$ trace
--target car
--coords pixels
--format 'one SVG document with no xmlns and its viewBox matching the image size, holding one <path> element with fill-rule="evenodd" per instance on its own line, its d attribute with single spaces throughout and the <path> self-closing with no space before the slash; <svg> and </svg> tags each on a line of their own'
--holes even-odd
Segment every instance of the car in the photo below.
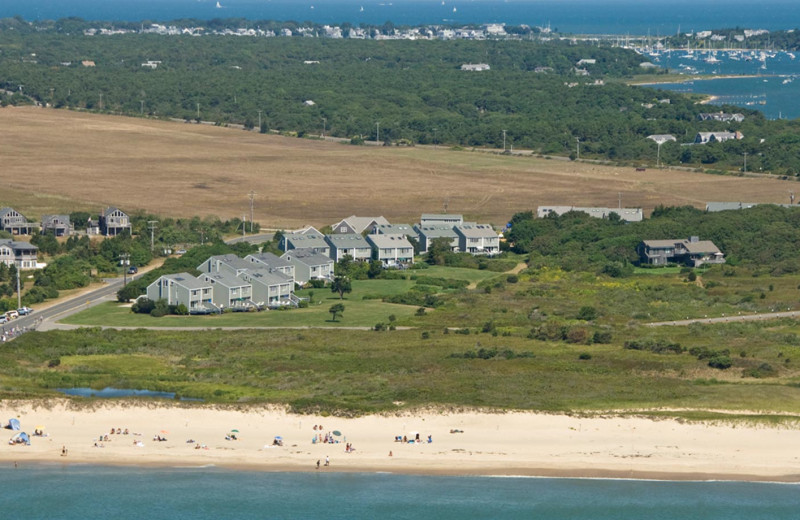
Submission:
<svg viewBox="0 0 800 520">
<path fill-rule="evenodd" d="M 0 314 L 0 324 L 5 324 L 8 320 L 4 314 Z"/>
<path fill-rule="evenodd" d="M 34 312 L 34 310 L 33 309 L 26 306 L 18 309 L 17 310 L 18 314 L 21 316 L 25 316 L 30 314 Z"/>
<path fill-rule="evenodd" d="M 6 316 L 7 320 L 11 320 L 15 319 L 19 317 L 19 313 L 18 312 L 14 310 L 10 310 L 5 313 L 5 318 Z"/>
<path fill-rule="evenodd" d="M 186 253 L 188 251 L 184 249 L 178 249 L 175 253 L 175 254 L 180 255 L 182 255 Z"/>
<path fill-rule="evenodd" d="M 137 274 L 138 272 L 138 268 L 135 266 L 130 266 L 127 271 L 128 274 Z"/>
</svg>

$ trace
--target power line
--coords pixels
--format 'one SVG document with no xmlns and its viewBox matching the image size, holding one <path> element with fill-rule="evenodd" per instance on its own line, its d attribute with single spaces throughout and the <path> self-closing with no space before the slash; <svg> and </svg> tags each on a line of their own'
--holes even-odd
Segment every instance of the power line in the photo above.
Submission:
<svg viewBox="0 0 800 520">
<path fill-rule="evenodd" d="M 254 208 L 254 202 L 255 192 L 251 190 L 249 194 L 250 206 L 250 232 L 253 233 Z"/>
</svg>

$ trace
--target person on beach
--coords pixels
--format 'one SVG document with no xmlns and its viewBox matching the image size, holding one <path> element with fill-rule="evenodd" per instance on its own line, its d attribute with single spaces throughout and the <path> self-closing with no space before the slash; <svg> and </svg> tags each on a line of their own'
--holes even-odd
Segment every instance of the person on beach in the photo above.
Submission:
<svg viewBox="0 0 800 520">
<path fill-rule="evenodd" d="M 320 460 L 317 460 L 316 465 L 316 466 L 317 471 L 320 467 Z"/>
<path fill-rule="evenodd" d="M 330 461 L 329 456 L 326 455 L 325 462 L 325 466 L 329 466 L 330 465 Z"/>
</svg>

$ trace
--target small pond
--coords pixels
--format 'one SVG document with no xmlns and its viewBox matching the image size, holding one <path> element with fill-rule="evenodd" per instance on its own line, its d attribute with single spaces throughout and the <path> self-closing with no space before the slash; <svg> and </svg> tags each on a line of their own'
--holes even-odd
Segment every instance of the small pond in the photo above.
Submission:
<svg viewBox="0 0 800 520">
<path fill-rule="evenodd" d="M 168 399 L 175 399 L 175 393 L 136 389 L 120 389 L 111 387 L 107 387 L 101 390 L 98 390 L 86 387 L 78 388 L 58 388 L 55 390 L 66 395 L 84 397 L 107 398 L 140 397 L 144 397 Z M 202 401 L 202 399 L 180 397 L 180 401 Z"/>
</svg>

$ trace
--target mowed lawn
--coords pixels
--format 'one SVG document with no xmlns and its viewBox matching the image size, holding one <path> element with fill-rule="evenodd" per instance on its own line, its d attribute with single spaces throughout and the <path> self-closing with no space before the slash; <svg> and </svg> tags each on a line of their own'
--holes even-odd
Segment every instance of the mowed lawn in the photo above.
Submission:
<svg viewBox="0 0 800 520">
<path fill-rule="evenodd" d="M 304 289 L 296 292 L 297 296 L 309 299 L 309 308 L 243 313 L 227 313 L 220 315 L 192 316 L 167 316 L 156 318 L 131 312 L 130 304 L 109 303 L 96 306 L 60 321 L 67 324 L 91 326 L 136 327 L 339 327 L 372 327 L 379 323 L 390 324 L 389 316 L 393 316 L 398 325 L 407 325 L 419 307 L 382 302 L 383 298 L 404 294 L 418 284 L 410 278 L 417 276 L 463 280 L 476 283 L 502 274 L 486 270 L 433 266 L 427 269 L 408 270 L 405 279 L 352 280 L 352 292 L 346 293 L 343 300 L 328 288 Z M 331 320 L 330 307 L 338 303 L 344 304 L 346 310 L 335 322 Z"/>
</svg>

